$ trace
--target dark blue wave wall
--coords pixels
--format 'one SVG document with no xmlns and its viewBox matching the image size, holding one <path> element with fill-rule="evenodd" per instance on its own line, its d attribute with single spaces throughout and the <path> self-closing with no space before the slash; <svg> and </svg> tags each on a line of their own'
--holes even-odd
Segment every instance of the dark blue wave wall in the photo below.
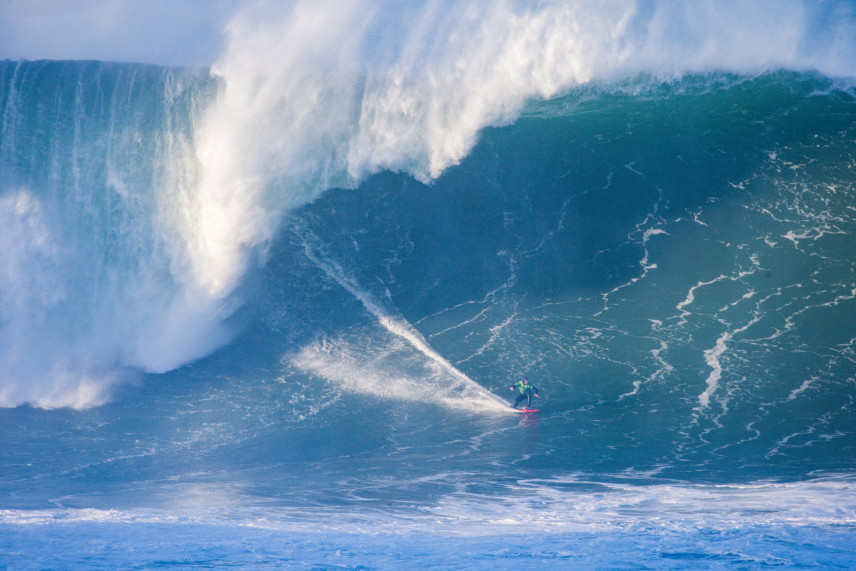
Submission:
<svg viewBox="0 0 856 571">
<path fill-rule="evenodd" d="M 673 84 L 634 84 L 635 95 L 619 88 L 578 90 L 565 98 L 534 107 L 510 127 L 486 130 L 471 155 L 428 187 L 388 172 L 371 178 L 355 190 L 334 190 L 298 213 L 299 220 L 263 272 L 262 320 L 281 331 L 307 330 L 331 338 L 353 326 L 353 313 L 333 311 L 343 301 L 329 293 L 341 288 L 317 269 L 302 270 L 289 252 L 305 243 L 308 231 L 378 299 L 386 299 L 456 366 L 488 389 L 502 395 L 509 380 L 526 373 L 549 395 L 541 404 L 567 417 L 568 449 L 556 456 L 608 468 L 693 466 L 689 472 L 768 475 L 852 468 L 853 404 L 856 279 L 853 268 L 854 98 L 818 76 L 781 73 L 754 78 L 695 76 Z M 285 298 L 283 284 L 297 284 Z M 351 298 L 350 308 L 359 314 L 360 304 Z"/>
</svg>

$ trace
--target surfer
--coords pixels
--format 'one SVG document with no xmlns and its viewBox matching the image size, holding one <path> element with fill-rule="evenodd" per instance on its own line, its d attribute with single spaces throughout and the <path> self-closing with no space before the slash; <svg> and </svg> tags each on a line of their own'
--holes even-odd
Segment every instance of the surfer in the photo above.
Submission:
<svg viewBox="0 0 856 571">
<path fill-rule="evenodd" d="M 509 387 L 513 392 L 516 388 L 520 393 L 514 402 L 511 407 L 516 409 L 521 402 L 526 398 L 526 409 L 530 407 L 532 396 L 539 397 L 537 387 L 529 383 L 528 379 L 525 375 L 522 380 Z"/>
</svg>

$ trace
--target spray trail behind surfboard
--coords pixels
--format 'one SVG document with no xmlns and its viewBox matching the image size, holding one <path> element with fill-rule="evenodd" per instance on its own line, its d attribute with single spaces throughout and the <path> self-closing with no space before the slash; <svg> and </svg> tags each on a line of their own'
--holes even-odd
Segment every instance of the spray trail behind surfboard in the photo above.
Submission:
<svg viewBox="0 0 856 571">
<path fill-rule="evenodd" d="M 376 346 L 365 348 L 363 339 L 356 343 L 343 337 L 336 340 L 326 339 L 304 348 L 292 359 L 292 363 L 302 369 L 316 373 L 351 390 L 387 398 L 434 402 L 445 406 L 483 411 L 508 411 L 507 403 L 472 380 L 431 347 L 424 337 L 402 317 L 395 316 L 327 254 L 319 239 L 302 226 L 299 232 L 307 258 L 322 271 L 357 299 L 382 327 L 387 337 Z M 419 353 L 421 363 L 415 364 L 421 372 L 416 375 L 402 366 L 402 362 L 413 361 L 413 349 Z"/>
</svg>

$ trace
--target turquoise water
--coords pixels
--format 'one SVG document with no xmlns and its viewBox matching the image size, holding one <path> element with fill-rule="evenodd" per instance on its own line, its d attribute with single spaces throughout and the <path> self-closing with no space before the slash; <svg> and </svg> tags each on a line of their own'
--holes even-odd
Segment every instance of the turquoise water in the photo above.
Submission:
<svg viewBox="0 0 856 571">
<path fill-rule="evenodd" d="M 317 137 L 297 119 L 290 131 L 309 138 L 295 148 L 261 123 L 223 122 L 229 79 L 202 71 L 92 62 L 2 62 L 0 66 L 0 243 L 5 254 L 0 279 L 0 405 L 0 563 L 9 568 L 291 567 L 296 568 L 485 568 L 750 569 L 767 567 L 848 568 L 856 561 L 856 437 L 854 418 L 856 284 L 853 195 L 856 189 L 856 97 L 850 84 L 817 72 L 691 73 L 665 78 L 644 74 L 579 84 L 547 99 L 531 99 L 511 118 L 487 122 L 461 156 L 404 149 L 392 160 L 366 130 L 332 127 Z M 509 386 L 524 374 L 539 387 L 538 416 L 508 412 Z M 373 79 L 356 82 L 365 119 Z"/>
</svg>

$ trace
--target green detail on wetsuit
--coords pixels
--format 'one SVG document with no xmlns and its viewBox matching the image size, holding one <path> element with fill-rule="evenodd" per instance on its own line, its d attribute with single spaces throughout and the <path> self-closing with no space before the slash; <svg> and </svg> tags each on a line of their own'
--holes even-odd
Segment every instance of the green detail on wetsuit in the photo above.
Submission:
<svg viewBox="0 0 856 571">
<path fill-rule="evenodd" d="M 528 392 L 534 392 L 534 387 L 530 384 L 525 384 L 522 380 L 513 385 L 513 387 L 518 389 L 521 394 L 525 394 Z"/>
</svg>

